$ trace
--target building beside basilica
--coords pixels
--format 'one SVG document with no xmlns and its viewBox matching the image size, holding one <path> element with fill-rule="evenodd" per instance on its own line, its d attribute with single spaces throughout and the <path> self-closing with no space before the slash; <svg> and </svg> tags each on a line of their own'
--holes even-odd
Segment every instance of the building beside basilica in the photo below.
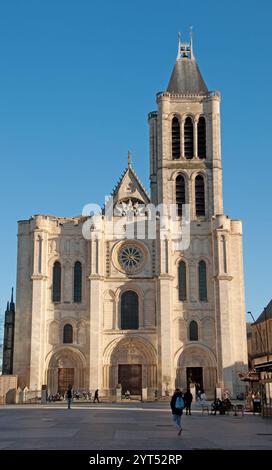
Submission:
<svg viewBox="0 0 272 470">
<path fill-rule="evenodd" d="M 18 385 L 40 390 L 43 384 L 47 384 L 49 393 L 63 392 L 71 382 L 76 389 L 92 390 L 97 389 L 105 395 L 113 395 L 119 383 L 133 395 L 141 395 L 143 388 L 148 397 L 154 397 L 155 390 L 162 394 L 172 391 L 175 386 L 185 387 L 194 383 L 205 389 L 207 395 L 213 397 L 215 388 L 228 389 L 233 397 L 244 389 L 237 374 L 247 368 L 247 354 L 242 247 L 242 223 L 224 215 L 222 193 L 222 173 L 220 139 L 220 93 L 208 91 L 195 60 L 191 41 L 187 44 L 179 42 L 178 55 L 167 89 L 157 95 L 157 110 L 149 114 L 150 140 L 150 171 L 151 197 L 144 189 L 130 161 L 113 193 L 114 219 L 119 228 L 113 237 L 108 236 L 103 216 L 98 236 L 87 240 L 83 235 L 88 217 L 65 218 L 48 215 L 37 215 L 19 222 L 15 333 L 14 338 L 13 371 L 18 377 Z M 182 224 L 182 205 L 190 204 L 190 244 L 187 250 L 178 250 L 170 230 L 165 237 L 122 238 L 124 228 L 123 215 L 129 213 L 142 220 L 139 207 L 151 203 L 157 206 L 161 204 L 177 204 L 178 224 Z"/>
</svg>

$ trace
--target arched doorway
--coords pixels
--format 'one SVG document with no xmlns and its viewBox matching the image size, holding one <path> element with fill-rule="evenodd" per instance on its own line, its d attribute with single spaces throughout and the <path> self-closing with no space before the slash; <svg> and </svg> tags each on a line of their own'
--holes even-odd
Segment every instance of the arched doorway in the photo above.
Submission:
<svg viewBox="0 0 272 470">
<path fill-rule="evenodd" d="M 104 354 L 103 379 L 103 386 L 105 393 L 110 395 L 114 394 L 118 384 L 121 384 L 123 393 L 128 389 L 132 395 L 140 397 L 144 388 L 146 391 L 147 395 L 154 397 L 154 392 L 157 387 L 157 362 L 156 353 L 152 345 L 141 337 L 131 337 L 122 339 L 116 340 L 107 347 Z"/>
<path fill-rule="evenodd" d="M 217 370 L 215 357 L 209 349 L 203 346 L 197 345 L 190 345 L 183 350 L 177 357 L 176 377 L 175 384 L 176 387 L 181 387 L 185 389 L 191 385 L 189 384 L 195 384 L 197 389 L 202 388 L 204 389 L 206 394 L 209 398 L 213 398 L 215 390 L 217 378 Z"/>
<path fill-rule="evenodd" d="M 84 355 L 78 350 L 74 348 L 65 347 L 54 352 L 49 360 L 47 371 L 47 376 L 48 394 L 54 394 L 58 392 L 63 395 L 70 384 L 71 384 L 75 390 L 86 389 L 86 361 Z"/>
</svg>

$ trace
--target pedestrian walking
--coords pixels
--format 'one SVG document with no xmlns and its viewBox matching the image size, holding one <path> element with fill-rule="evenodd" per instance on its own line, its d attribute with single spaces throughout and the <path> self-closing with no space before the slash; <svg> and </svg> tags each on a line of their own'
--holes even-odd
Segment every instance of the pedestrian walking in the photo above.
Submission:
<svg viewBox="0 0 272 470">
<path fill-rule="evenodd" d="M 186 411 L 186 415 L 191 415 L 191 405 L 193 398 L 193 396 L 189 389 L 189 387 L 184 395 L 184 399 Z"/>
<path fill-rule="evenodd" d="M 73 392 L 72 385 L 68 385 L 68 389 L 66 393 L 67 401 L 68 405 L 68 409 L 71 409 L 71 404 L 73 397 Z"/>
<path fill-rule="evenodd" d="M 180 435 L 182 431 L 181 422 L 181 418 L 183 413 L 184 405 L 185 407 L 183 396 L 181 390 L 177 387 L 171 399 L 170 406 L 172 410 L 173 420 L 173 421 L 178 429 L 178 435 Z"/>
<path fill-rule="evenodd" d="M 207 405 L 206 401 L 207 401 L 206 393 L 205 395 L 204 389 L 202 389 L 200 395 L 200 401 L 201 405 L 205 406 Z"/>
<path fill-rule="evenodd" d="M 99 389 L 96 389 L 95 391 L 93 403 L 95 403 L 96 400 L 99 404 L 100 403 L 99 398 Z"/>
</svg>

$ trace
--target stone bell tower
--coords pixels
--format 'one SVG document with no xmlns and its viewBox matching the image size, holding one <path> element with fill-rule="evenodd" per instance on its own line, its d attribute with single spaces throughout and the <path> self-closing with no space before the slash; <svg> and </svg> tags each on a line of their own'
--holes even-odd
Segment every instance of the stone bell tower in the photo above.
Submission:
<svg viewBox="0 0 272 470">
<path fill-rule="evenodd" d="M 192 221 L 198 217 L 194 192 L 190 190 L 189 182 L 192 188 L 198 183 L 192 178 L 197 170 L 203 176 L 205 187 L 205 207 L 201 216 L 210 217 L 215 214 L 223 214 L 221 152 L 220 139 L 220 92 L 209 92 L 202 77 L 193 53 L 192 35 L 189 43 L 182 43 L 179 35 L 177 59 L 166 91 L 157 94 L 157 100 L 158 110 L 149 114 L 150 134 L 150 174 L 152 202 L 156 204 L 163 203 L 176 203 L 176 196 L 174 175 L 181 171 L 189 180 L 181 200 L 192 205 L 191 217 Z"/>
<path fill-rule="evenodd" d="M 182 220 L 182 205 L 189 204 L 191 236 L 189 249 L 182 252 L 175 251 L 170 239 L 168 246 L 169 258 L 168 277 L 161 297 L 160 326 L 161 335 L 162 369 L 172 356 L 173 367 L 164 372 L 165 376 L 172 376 L 172 385 L 189 385 L 189 380 L 200 383 L 211 395 L 216 387 L 229 390 L 231 394 L 239 393 L 242 386 L 239 381 L 238 372 L 246 367 L 247 359 L 242 250 L 242 226 L 240 221 L 231 220 L 223 211 L 220 123 L 220 92 L 209 91 L 203 79 L 194 55 L 192 33 L 189 42 L 182 42 L 179 33 L 177 58 L 166 91 L 157 94 L 157 111 L 149 113 L 150 139 L 150 166 L 151 200 L 153 204 L 176 204 L 178 217 Z M 197 330 L 197 335 L 191 335 L 192 322 Z M 165 274 L 162 262 L 160 276 Z M 170 318 L 172 322 L 172 329 L 168 327 Z"/>
</svg>

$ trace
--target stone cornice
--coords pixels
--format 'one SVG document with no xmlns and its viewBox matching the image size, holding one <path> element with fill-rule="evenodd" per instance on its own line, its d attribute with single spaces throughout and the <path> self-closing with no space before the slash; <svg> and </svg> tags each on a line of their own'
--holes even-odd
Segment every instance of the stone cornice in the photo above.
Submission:
<svg viewBox="0 0 272 470">
<path fill-rule="evenodd" d="M 159 274 L 161 275 L 157 276 L 157 279 L 160 280 L 171 280 L 171 281 L 175 279 L 175 277 L 169 274 Z"/>
<path fill-rule="evenodd" d="M 141 327 L 136 330 L 122 330 L 116 329 L 102 330 L 103 334 L 108 335 L 120 335 L 130 337 L 135 336 L 139 336 L 139 334 L 156 334 L 157 330 L 157 327 Z"/>
<path fill-rule="evenodd" d="M 99 280 L 103 281 L 105 279 L 104 276 L 102 276 L 98 274 L 91 274 L 89 277 L 89 279 L 90 281 L 95 280 Z"/>
<path fill-rule="evenodd" d="M 191 93 L 185 94 L 172 93 L 170 92 L 165 91 L 161 92 L 158 92 L 156 96 L 157 98 L 157 102 L 161 101 L 163 99 L 174 99 L 180 101 L 185 101 L 185 102 L 189 100 L 192 101 L 204 101 L 214 99 L 218 99 L 216 100 L 220 101 L 221 96 L 219 91 L 211 91 L 206 93 L 200 94 L 195 94 Z"/>
<path fill-rule="evenodd" d="M 204 159 L 195 158 L 190 160 L 183 158 L 181 158 L 177 160 L 164 160 L 162 165 L 158 166 L 158 170 L 165 169 L 167 170 L 171 168 L 172 169 L 182 170 L 183 169 L 195 169 L 197 170 L 202 169 L 204 170 L 208 168 L 208 169 L 212 169 L 212 165 L 213 165 L 212 161 L 211 161 Z"/>
<path fill-rule="evenodd" d="M 223 274 L 215 276 L 214 275 L 213 280 L 217 281 L 216 280 L 222 281 L 220 280 L 224 280 L 231 281 L 233 278 L 234 277 L 229 275 Z"/>
<path fill-rule="evenodd" d="M 157 277 L 155 280 L 155 276 L 151 277 L 119 277 L 109 276 L 103 278 L 104 282 L 137 282 L 141 281 L 148 282 L 153 282 L 157 280 Z M 91 276 L 90 277 L 91 279 Z"/>
<path fill-rule="evenodd" d="M 48 278 L 48 276 L 40 274 L 35 274 L 31 276 L 31 280 L 47 280 Z"/>
</svg>

